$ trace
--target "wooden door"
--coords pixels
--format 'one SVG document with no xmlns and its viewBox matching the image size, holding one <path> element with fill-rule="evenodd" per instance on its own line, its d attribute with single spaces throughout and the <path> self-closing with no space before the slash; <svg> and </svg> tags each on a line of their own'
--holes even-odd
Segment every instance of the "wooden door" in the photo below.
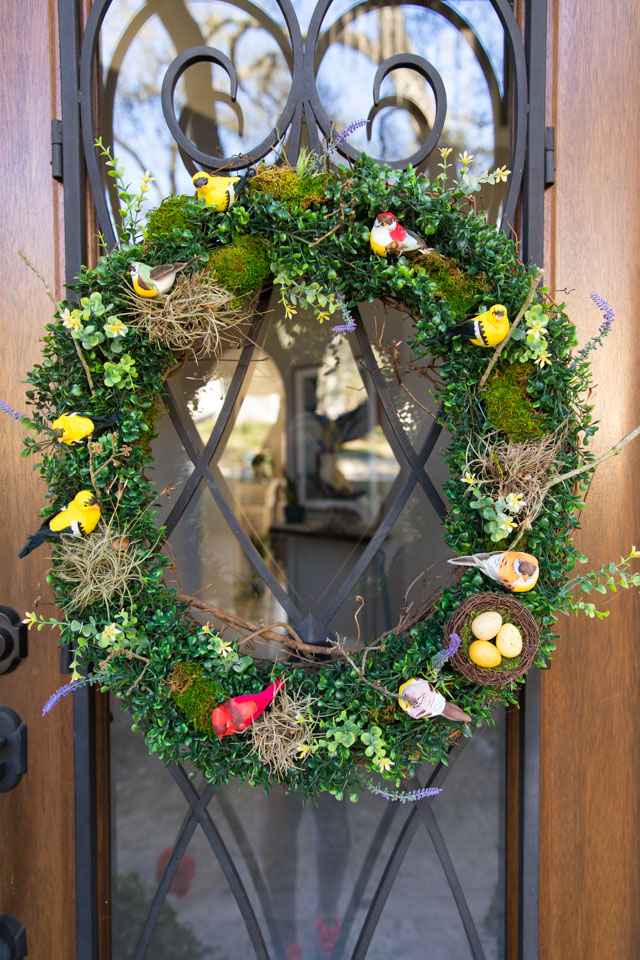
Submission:
<svg viewBox="0 0 640 960">
<path fill-rule="evenodd" d="M 53 309 L 43 285 L 18 255 L 21 250 L 58 293 L 62 252 L 60 240 L 61 188 L 51 177 L 51 124 L 57 93 L 55 4 L 6 2 L 0 5 L 0 44 L 3 67 L 2 92 L 0 96 L 3 137 L 1 250 L 4 267 L 0 281 L 0 321 L 2 332 L 2 367 L 0 395 L 16 410 L 26 413 L 23 377 L 40 355 L 40 339 Z M 0 795 L 0 913 L 14 916 L 25 927 L 29 957 L 69 958 L 75 955 L 74 817 L 72 704 L 64 701 L 54 713 L 42 719 L 41 710 L 49 694 L 67 680 L 60 670 L 60 652 L 54 637 L 44 632 L 30 635 L 28 655 L 12 672 L 0 675 L 0 704 L 16 711 L 27 726 L 27 771 L 14 789 Z M 23 428 L 5 413 L 0 414 L 2 461 L 0 496 L 4 552 L 0 602 L 22 615 L 36 604 L 44 615 L 54 615 L 46 581 L 47 551 L 40 550 L 19 562 L 15 556 L 43 504 L 44 489 L 29 460 L 20 458 Z"/>
<path fill-rule="evenodd" d="M 558 632 L 562 634 L 550 671 L 542 677 L 540 905 L 540 956 L 549 960 L 615 958 L 630 960 L 640 955 L 638 786 L 640 767 L 637 733 L 638 624 L 640 597 L 630 590 L 602 606 L 611 608 L 611 616 L 600 623 L 584 619 L 560 622 Z M 548 194 L 546 233 L 551 286 L 560 300 L 567 299 L 582 344 L 596 332 L 601 319 L 588 297 L 594 290 L 615 306 L 616 318 L 611 334 L 594 356 L 594 416 L 601 424 L 593 452 L 602 453 L 640 422 L 638 338 L 640 285 L 640 218 L 637 199 L 640 183 L 637 49 L 640 38 L 640 8 L 635 0 L 557 0 L 551 5 L 548 122 L 556 125 L 556 185 Z M 640 540 L 640 445 L 638 441 L 598 469 L 587 499 L 577 543 L 595 566 L 618 558 Z"/>
</svg>

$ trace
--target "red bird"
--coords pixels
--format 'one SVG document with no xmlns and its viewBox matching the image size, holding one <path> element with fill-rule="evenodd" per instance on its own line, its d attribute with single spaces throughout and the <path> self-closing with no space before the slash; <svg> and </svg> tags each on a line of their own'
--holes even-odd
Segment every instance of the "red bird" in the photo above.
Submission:
<svg viewBox="0 0 640 960">
<path fill-rule="evenodd" d="M 284 678 L 281 677 L 261 692 L 254 694 L 240 695 L 228 700 L 213 710 L 212 715 L 212 726 L 214 731 L 220 739 L 224 736 L 242 732 L 260 715 L 273 699 L 284 682 Z"/>
</svg>

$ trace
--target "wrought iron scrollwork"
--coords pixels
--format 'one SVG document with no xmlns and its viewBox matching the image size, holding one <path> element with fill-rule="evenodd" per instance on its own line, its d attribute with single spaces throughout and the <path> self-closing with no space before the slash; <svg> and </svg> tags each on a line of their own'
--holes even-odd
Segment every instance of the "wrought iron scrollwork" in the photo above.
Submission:
<svg viewBox="0 0 640 960">
<path fill-rule="evenodd" d="M 243 111 L 236 99 L 238 86 L 235 63 L 222 51 L 208 45 L 196 45 L 180 51 L 168 66 L 162 84 L 161 100 L 164 117 L 185 164 L 192 171 L 196 165 L 213 170 L 241 170 L 267 156 L 275 145 L 285 143 L 289 159 L 295 162 L 303 137 L 304 124 L 311 149 L 320 150 L 322 137 L 329 138 L 335 128 L 323 105 L 317 83 L 318 69 L 334 36 L 358 15 L 392 6 L 387 0 L 357 3 L 326 26 L 333 0 L 320 0 L 315 7 L 305 40 L 291 0 L 276 0 L 284 23 L 277 23 L 266 11 L 252 3 L 241 3 L 242 10 L 273 36 L 290 72 L 290 90 L 276 123 L 263 140 L 234 156 L 220 156 L 201 149 L 185 132 L 185 116 L 175 116 L 174 94 L 178 81 L 194 64 L 209 63 L 223 67 L 230 80 L 229 100 L 237 116 L 239 132 L 243 130 Z M 377 67 L 372 90 L 372 103 L 367 116 L 369 140 L 374 118 L 384 109 L 393 106 L 407 110 L 427 137 L 409 156 L 390 162 L 396 169 L 425 162 L 440 140 L 447 115 L 447 97 L 444 81 L 434 65 L 414 52 L 390 55 Z M 100 30 L 113 0 L 96 0 L 89 14 L 83 42 L 80 69 L 81 110 L 85 158 L 100 226 L 109 247 L 116 241 L 101 180 L 100 166 L 94 145 L 97 126 L 95 80 Z M 512 145 L 509 165 L 512 171 L 503 212 L 503 224 L 512 220 L 522 180 L 527 126 L 528 92 L 524 48 L 519 28 L 508 0 L 490 0 L 502 27 L 513 103 L 512 120 Z M 505 100 L 490 55 L 471 23 L 445 0 L 410 0 L 401 6 L 417 7 L 436 14 L 451 25 L 467 43 L 487 85 L 495 127 L 504 120 Z M 430 125 L 417 103 L 400 93 L 393 97 L 381 96 L 382 80 L 401 67 L 419 72 L 431 89 L 435 102 L 435 118 Z M 152 5 L 139 10 L 119 46 L 119 60 L 124 57 L 122 43 L 132 44 L 135 34 L 156 12 Z M 354 159 L 361 153 L 347 140 L 338 149 L 345 158 Z M 115 93 L 115 79 L 110 75 L 108 93 L 112 106 Z"/>
</svg>

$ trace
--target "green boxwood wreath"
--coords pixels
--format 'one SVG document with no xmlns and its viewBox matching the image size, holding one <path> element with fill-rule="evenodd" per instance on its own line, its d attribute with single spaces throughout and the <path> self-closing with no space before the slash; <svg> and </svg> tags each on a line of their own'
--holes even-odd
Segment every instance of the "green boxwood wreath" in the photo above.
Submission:
<svg viewBox="0 0 640 960">
<path fill-rule="evenodd" d="M 443 647 L 444 623 L 459 603 L 470 594 L 496 588 L 475 569 L 466 569 L 454 586 L 443 589 L 428 617 L 401 635 L 389 634 L 367 658 L 366 683 L 343 658 L 311 670 L 300 664 L 252 660 L 189 616 L 186 604 L 162 581 L 169 561 L 159 549 L 152 502 L 157 496 L 145 476 L 163 379 L 179 361 L 167 347 L 151 341 L 136 327 L 127 267 L 136 259 L 154 265 L 201 256 L 197 269 L 208 270 L 240 297 L 252 296 L 266 283 L 279 283 L 288 314 L 307 307 L 334 323 L 359 302 L 379 300 L 400 305 L 414 318 L 406 336 L 417 358 L 432 354 L 440 361 L 442 423 L 452 436 L 447 456 L 450 478 L 445 489 L 451 505 L 445 524 L 445 541 L 458 555 L 507 547 L 487 536 L 487 517 L 475 506 L 464 478 L 470 440 L 534 438 L 562 431 L 557 457 L 563 471 L 589 464 L 588 439 L 596 430 L 583 398 L 590 382 L 587 359 L 571 360 L 576 331 L 562 310 L 540 288 L 534 296 L 546 321 L 546 355 L 542 364 L 526 360 L 527 340 L 511 340 L 499 359 L 484 395 L 477 387 L 494 351 L 475 347 L 462 337 L 442 338 L 452 327 L 497 302 L 505 305 L 512 321 L 527 299 L 536 271 L 519 260 L 517 245 L 476 212 L 468 197 L 478 182 L 447 180 L 446 152 L 443 173 L 431 181 L 413 169 L 398 173 L 363 156 L 350 168 L 340 167 L 302 178 L 289 168 L 263 168 L 229 212 L 220 215 L 193 197 L 173 197 L 147 216 L 139 244 L 121 246 L 102 256 L 94 269 L 83 268 L 73 288 L 84 312 L 72 332 L 74 303 L 62 303 L 44 338 L 43 360 L 30 373 L 31 424 L 45 434 L 45 442 L 27 436 L 25 453 L 41 453 L 40 471 L 50 500 L 41 515 L 52 516 L 81 489 L 95 489 L 102 507 L 102 525 L 92 535 L 126 536 L 143 561 L 142 572 L 109 599 L 74 608 L 72 585 L 59 561 L 68 544 L 55 544 L 49 580 L 65 617 L 60 623 L 61 641 L 76 646 L 76 668 L 96 674 L 101 687 L 125 702 L 150 749 L 169 763 L 189 760 L 216 784 L 234 778 L 267 788 L 275 781 L 311 797 L 322 791 L 356 799 L 368 770 L 400 785 L 424 763 L 443 760 L 457 739 L 490 720 L 496 703 L 516 703 L 517 684 L 498 692 L 469 683 L 445 664 L 438 671 L 432 660 Z M 542 575 L 535 590 L 518 596 L 535 617 L 542 635 L 536 664 L 542 667 L 555 648 L 551 627 L 570 602 L 566 578 L 578 559 L 571 540 L 586 483 L 583 475 L 577 487 L 562 481 L 549 492 L 520 546 L 538 558 Z M 312 738 L 298 755 L 294 769 L 277 775 L 251 751 L 249 733 L 217 739 L 210 727 L 210 710 L 227 697 L 258 691 L 285 673 L 289 695 L 303 700 Z M 438 719 L 414 721 L 374 684 L 396 691 L 404 680 L 422 675 L 472 717 L 468 726 Z M 377 257 L 370 249 L 369 231 L 377 212 L 391 211 L 442 255 L 415 262 Z M 121 415 L 117 429 L 72 447 L 46 442 L 48 425 L 59 414 L 76 410 Z M 117 315 L 128 327 L 124 336 L 95 341 L 104 319 Z M 512 400 L 507 411 L 500 390 Z"/>
</svg>

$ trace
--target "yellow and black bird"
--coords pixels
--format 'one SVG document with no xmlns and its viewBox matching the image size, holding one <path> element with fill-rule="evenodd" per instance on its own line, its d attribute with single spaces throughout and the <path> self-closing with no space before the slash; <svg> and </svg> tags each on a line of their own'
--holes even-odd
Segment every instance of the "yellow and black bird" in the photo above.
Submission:
<svg viewBox="0 0 640 960">
<path fill-rule="evenodd" d="M 62 415 L 52 422 L 51 427 L 58 443 L 69 445 L 77 444 L 89 436 L 96 437 L 118 423 L 120 418 L 118 413 L 114 413 L 107 416 L 96 416 L 83 413 L 74 412 Z"/>
<path fill-rule="evenodd" d="M 47 540 L 57 540 L 64 534 L 69 534 L 80 537 L 93 531 L 100 519 L 101 511 L 94 494 L 87 490 L 80 490 L 72 501 L 58 513 L 45 522 L 35 534 L 30 535 L 18 554 L 18 558 L 23 558 Z"/>
<path fill-rule="evenodd" d="M 203 171 L 198 171 L 193 175 L 192 180 L 198 198 L 204 199 L 207 206 L 213 207 L 220 212 L 225 212 L 230 208 L 246 185 L 249 180 L 255 175 L 255 171 L 249 170 L 243 177 L 226 177 L 209 174 Z"/>
<path fill-rule="evenodd" d="M 494 304 L 489 309 L 475 317 L 455 326 L 428 342 L 444 341 L 459 335 L 469 340 L 473 345 L 490 348 L 499 345 L 507 336 L 509 329 L 509 321 L 506 308 L 500 304 Z"/>
</svg>

